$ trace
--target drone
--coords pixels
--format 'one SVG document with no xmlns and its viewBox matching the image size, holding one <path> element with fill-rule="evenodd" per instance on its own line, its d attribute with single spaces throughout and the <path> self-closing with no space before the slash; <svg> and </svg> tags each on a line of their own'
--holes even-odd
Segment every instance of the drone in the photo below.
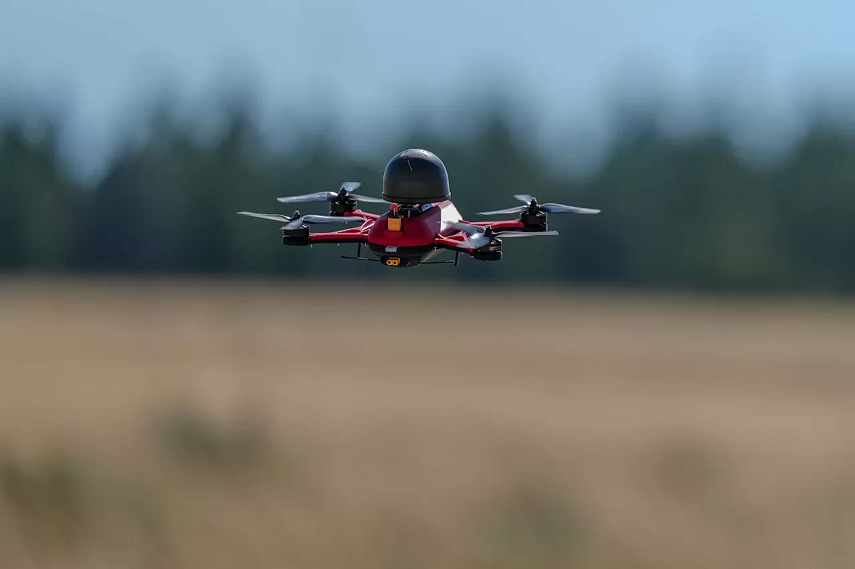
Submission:
<svg viewBox="0 0 855 569">
<path fill-rule="evenodd" d="M 503 240 L 507 238 L 521 238 L 558 235 L 557 231 L 548 229 L 547 214 L 598 214 L 600 210 L 550 203 L 539 203 L 536 198 L 526 194 L 514 195 L 525 205 L 478 213 L 483 216 L 520 214 L 518 219 L 489 222 L 466 222 L 452 202 L 447 170 L 442 161 L 432 152 L 421 149 L 410 149 L 399 153 L 390 160 L 384 171 L 382 199 L 354 193 L 362 185 L 358 182 L 345 182 L 337 192 L 331 191 L 277 198 L 279 202 L 288 204 L 318 202 L 329 202 L 328 215 L 301 214 L 298 210 L 290 216 L 242 211 L 237 214 L 281 222 L 282 242 L 290 246 L 308 246 L 316 244 L 357 244 L 356 256 L 341 256 L 350 260 L 379 262 L 388 267 L 400 268 L 434 264 L 458 264 L 461 253 L 480 261 L 497 261 L 502 259 Z M 358 210 L 358 202 L 390 204 L 389 210 L 381 215 Z M 320 224 L 351 224 L 355 226 L 332 232 L 310 232 L 310 226 Z M 433 260 L 446 251 L 454 252 L 454 260 Z M 362 256 L 363 246 L 374 256 Z"/>
</svg>

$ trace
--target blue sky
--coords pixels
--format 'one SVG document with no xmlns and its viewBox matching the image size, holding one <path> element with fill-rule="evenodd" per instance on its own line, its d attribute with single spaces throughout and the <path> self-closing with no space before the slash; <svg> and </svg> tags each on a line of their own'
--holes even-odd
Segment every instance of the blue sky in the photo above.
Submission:
<svg viewBox="0 0 855 569">
<path fill-rule="evenodd" d="M 67 107 L 76 129 L 89 135 L 94 155 L 133 108 L 168 81 L 190 102 L 223 79 L 254 84 L 262 109 L 286 106 L 307 112 L 325 106 L 337 108 L 342 122 L 353 132 L 391 128 L 401 116 L 403 100 L 415 101 L 423 112 L 442 117 L 450 114 L 489 77 L 511 80 L 496 87 L 531 103 L 540 125 L 573 124 L 590 133 L 600 132 L 612 97 L 644 97 L 655 91 L 678 100 L 694 100 L 712 93 L 733 100 L 751 115 L 792 129 L 787 120 L 814 85 L 845 91 L 855 72 L 855 3 L 842 1 L 730 0 L 699 2 L 672 0 L 528 1 L 448 0 L 409 2 L 382 0 L 247 0 L 149 0 L 143 3 L 114 0 L 4 0 L 0 9 L 0 80 L 13 95 L 64 93 L 71 97 Z M 655 77 L 657 86 L 639 86 L 638 77 Z"/>
</svg>

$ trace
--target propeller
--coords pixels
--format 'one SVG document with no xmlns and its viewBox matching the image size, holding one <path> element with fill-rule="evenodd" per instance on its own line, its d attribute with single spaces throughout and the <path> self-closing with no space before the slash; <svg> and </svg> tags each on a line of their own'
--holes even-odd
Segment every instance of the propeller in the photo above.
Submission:
<svg viewBox="0 0 855 569">
<path fill-rule="evenodd" d="M 241 215 L 283 222 L 286 224 L 280 229 L 287 230 L 292 230 L 297 229 L 304 224 L 357 223 L 363 223 L 365 219 L 358 216 L 339 216 L 317 215 L 312 214 L 303 216 L 298 210 L 290 217 L 279 214 L 268 214 L 243 211 L 237 213 Z"/>
<path fill-rule="evenodd" d="M 350 200 L 356 200 L 371 203 L 386 203 L 384 199 L 371 197 L 353 193 L 357 189 L 361 186 L 361 182 L 344 182 L 338 192 L 328 191 L 302 195 L 276 198 L 278 201 L 284 203 L 301 203 L 316 202 L 345 203 Z"/>
<path fill-rule="evenodd" d="M 533 215 L 535 215 L 540 212 L 553 213 L 596 214 L 600 213 L 600 209 L 593 209 L 577 207 L 554 203 L 539 204 L 533 196 L 526 194 L 513 195 L 517 200 L 521 201 L 526 205 L 505 209 L 483 212 L 479 212 L 478 215 L 501 215 L 528 212 Z"/>
<path fill-rule="evenodd" d="M 558 236 L 558 231 L 525 232 L 521 231 L 504 231 L 497 233 L 490 227 L 479 226 L 463 222 L 457 222 L 449 225 L 453 228 L 467 234 L 467 238 L 470 245 L 475 249 L 488 245 L 493 239 L 516 238 L 544 236 Z"/>
</svg>

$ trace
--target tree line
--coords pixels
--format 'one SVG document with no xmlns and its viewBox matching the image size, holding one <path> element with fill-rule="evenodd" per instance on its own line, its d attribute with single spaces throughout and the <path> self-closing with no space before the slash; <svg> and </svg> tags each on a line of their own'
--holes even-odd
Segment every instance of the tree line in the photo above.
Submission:
<svg viewBox="0 0 855 569">
<path fill-rule="evenodd" d="M 768 290 L 855 293 L 855 134 L 831 121 L 817 118 L 780 161 L 763 167 L 741 158 L 726 134 L 715 129 L 675 138 L 650 123 L 633 124 L 612 142 L 601 165 L 588 176 L 574 177 L 555 167 L 556 155 L 545 157 L 503 111 L 485 115 L 470 133 L 441 136 L 434 130 L 403 135 L 395 150 L 421 146 L 436 151 L 449 169 L 453 199 L 464 214 L 514 205 L 513 193 L 530 193 L 541 199 L 603 209 L 599 216 L 553 216 L 550 224 L 562 234 L 550 240 L 516 240 L 505 243 L 506 259 L 500 263 L 480 263 L 465 259 L 457 270 L 442 266 L 394 272 L 374 264 L 340 261 L 338 255 L 354 253 L 345 247 L 286 248 L 280 244 L 278 225 L 235 215 L 241 209 L 287 213 L 273 198 L 282 195 L 336 189 L 341 181 L 362 180 L 364 193 L 378 193 L 387 155 L 363 159 L 343 150 L 336 137 L 322 129 L 304 134 L 295 146 L 276 150 L 262 140 L 251 113 L 234 109 L 223 112 L 223 130 L 215 137 L 200 136 L 199 126 L 162 114 L 153 114 L 143 139 L 117 147 L 103 175 L 92 181 L 77 180 L 63 158 L 63 127 L 46 117 L 34 133 L 31 120 L 10 115 L 0 119 L 0 272 L 278 275 L 286 278 L 524 280 L 562 281 L 664 289 Z M 322 213 L 322 204 L 304 206 L 305 212 Z M 368 210 L 381 211 L 383 206 L 365 205 Z"/>
</svg>

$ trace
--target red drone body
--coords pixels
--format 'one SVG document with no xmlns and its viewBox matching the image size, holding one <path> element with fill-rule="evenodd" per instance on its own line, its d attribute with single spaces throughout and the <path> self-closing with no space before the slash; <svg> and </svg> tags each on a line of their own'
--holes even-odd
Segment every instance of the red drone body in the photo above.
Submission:
<svg viewBox="0 0 855 569">
<path fill-rule="evenodd" d="M 424 264 L 458 264 L 460 252 L 477 260 L 494 261 L 502 259 L 502 239 L 508 238 L 558 235 L 555 231 L 548 231 L 547 213 L 567 213 L 596 214 L 598 210 L 549 203 L 540 205 L 535 198 L 524 194 L 514 196 L 526 205 L 507 209 L 480 213 L 486 215 L 520 213 L 519 219 L 494 222 L 465 222 L 451 200 L 446 169 L 438 157 L 425 150 L 415 149 L 402 152 L 390 161 L 384 174 L 383 199 L 359 195 L 352 192 L 361 185 L 356 182 L 345 183 L 338 192 L 324 192 L 277 199 L 284 204 L 321 201 L 330 203 L 329 215 L 300 215 L 299 211 L 290 216 L 244 212 L 239 214 L 284 222 L 282 242 L 287 245 L 304 246 L 319 243 L 357 243 L 357 256 L 341 258 L 365 261 L 378 261 L 389 267 L 412 267 Z M 333 232 L 311 233 L 308 225 L 327 223 L 359 223 L 359 226 Z M 376 203 L 391 203 L 389 211 L 381 215 L 374 214 L 357 209 L 357 201 Z M 432 261 L 445 250 L 455 252 L 454 260 Z M 362 257 L 361 252 L 364 245 L 376 257 Z"/>
</svg>

